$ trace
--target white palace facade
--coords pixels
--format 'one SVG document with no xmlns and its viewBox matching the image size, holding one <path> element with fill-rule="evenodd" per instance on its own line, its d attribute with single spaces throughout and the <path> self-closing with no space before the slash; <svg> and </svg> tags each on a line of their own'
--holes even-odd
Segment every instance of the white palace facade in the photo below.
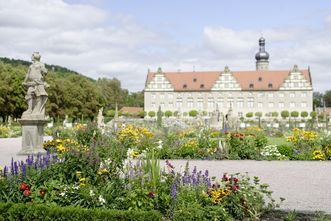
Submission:
<svg viewBox="0 0 331 221">
<path fill-rule="evenodd" d="M 153 111 L 157 111 L 160 105 L 162 111 L 178 111 L 182 113 L 193 110 L 213 112 L 217 109 L 221 112 L 226 113 L 230 107 L 237 116 L 244 116 L 249 112 L 262 112 L 264 116 L 269 113 L 275 112 L 279 113 L 284 110 L 291 112 L 296 111 L 300 112 L 304 111 L 311 112 L 313 109 L 313 92 L 311 76 L 309 69 L 299 69 L 295 64 L 292 69 L 284 70 L 269 70 L 269 55 L 265 50 L 265 38 L 259 38 L 259 52 L 255 54 L 256 62 L 256 70 L 250 71 L 232 71 L 226 66 L 223 71 L 163 72 L 161 68 L 154 72 L 148 72 L 144 91 L 144 109 L 146 112 Z"/>
</svg>

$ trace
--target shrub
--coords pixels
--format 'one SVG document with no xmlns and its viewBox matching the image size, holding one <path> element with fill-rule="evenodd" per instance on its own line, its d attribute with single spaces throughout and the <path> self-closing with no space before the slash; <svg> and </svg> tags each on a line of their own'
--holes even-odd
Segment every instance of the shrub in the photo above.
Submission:
<svg viewBox="0 0 331 221">
<path fill-rule="evenodd" d="M 289 117 L 289 111 L 285 110 L 281 112 L 281 117 L 285 119 L 288 117 Z"/>
<path fill-rule="evenodd" d="M 249 112 L 247 113 L 246 114 L 247 119 L 248 118 L 252 118 L 253 116 L 253 112 Z"/>
<path fill-rule="evenodd" d="M 277 148 L 280 154 L 281 154 L 289 158 L 289 159 L 293 159 L 294 154 L 294 150 L 293 150 L 292 146 L 291 146 L 287 144 L 281 144 L 277 146 Z"/>
<path fill-rule="evenodd" d="M 155 117 L 156 115 L 155 111 L 149 111 L 148 114 L 149 117 Z"/>
<path fill-rule="evenodd" d="M 196 110 L 193 110 L 189 111 L 189 116 L 192 117 L 196 117 L 198 115 L 198 111 Z"/>
<path fill-rule="evenodd" d="M 0 220 L 15 220 L 28 221 L 32 220 L 36 221 L 40 220 L 41 221 L 48 220 L 57 221 L 63 221 L 68 220 L 68 221 L 99 220 L 141 220 L 141 221 L 145 220 L 152 221 L 157 220 L 161 220 L 161 216 L 159 212 L 153 210 L 149 211 L 139 211 L 99 209 L 85 209 L 77 207 L 67 207 L 49 206 L 37 204 L 10 204 L 2 203 L 0 206 L 1 215 L 0 213 Z"/>
<path fill-rule="evenodd" d="M 164 115 L 167 117 L 171 117 L 173 115 L 172 111 L 168 110 L 166 111 L 165 111 Z"/>
<path fill-rule="evenodd" d="M 302 118 L 304 118 L 308 117 L 308 112 L 306 111 L 302 111 L 300 115 L 301 115 Z"/>
</svg>

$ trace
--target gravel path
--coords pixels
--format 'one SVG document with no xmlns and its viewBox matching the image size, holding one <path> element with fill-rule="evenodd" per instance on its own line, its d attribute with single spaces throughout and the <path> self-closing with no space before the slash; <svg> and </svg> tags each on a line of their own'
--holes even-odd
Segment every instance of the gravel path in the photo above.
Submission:
<svg viewBox="0 0 331 221">
<path fill-rule="evenodd" d="M 331 215 L 331 162 L 303 161 L 254 161 L 248 160 L 236 161 L 228 160 L 216 161 L 190 160 L 189 164 L 191 171 L 195 165 L 198 171 L 208 169 L 210 176 L 222 177 L 223 173 L 236 173 L 238 172 L 243 173 L 248 172 L 249 176 L 258 176 L 262 183 L 266 183 L 270 185 L 270 190 L 274 191 L 273 195 L 274 199 L 278 199 L 282 197 L 286 199 L 281 205 L 281 209 L 290 210 L 315 212 L 316 211 L 323 211 Z M 180 170 L 180 167 L 185 168 L 187 161 L 185 160 L 171 160 L 170 162 L 175 166 L 176 170 Z M 164 166 L 164 160 L 160 166 Z"/>
<path fill-rule="evenodd" d="M 228 173 L 247 172 L 251 177 L 256 176 L 260 177 L 262 183 L 266 183 L 270 185 L 270 190 L 274 191 L 273 195 L 276 200 L 283 196 L 286 199 L 281 206 L 281 209 L 313 212 L 318 211 L 323 211 L 331 215 L 331 162 L 301 161 L 232 161 L 228 160 L 218 161 L 192 160 L 189 163 L 191 171 L 195 165 L 199 171 L 208 169 L 210 176 L 215 176 L 219 178 L 226 172 Z M 0 140 L 0 166 L 9 165 L 12 157 L 16 160 L 25 160 L 26 156 L 15 156 L 21 147 L 21 138 L 6 138 Z M 187 160 L 170 160 L 178 172 L 181 167 L 185 168 Z M 161 167 L 165 165 L 165 161 L 161 161 Z M 50 139 L 50 137 L 45 137 L 45 140 Z"/>
</svg>

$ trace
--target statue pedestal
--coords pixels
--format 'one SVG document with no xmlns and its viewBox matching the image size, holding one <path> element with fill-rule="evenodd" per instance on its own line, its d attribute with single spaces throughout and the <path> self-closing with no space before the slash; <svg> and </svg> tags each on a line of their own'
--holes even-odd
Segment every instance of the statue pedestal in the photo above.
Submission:
<svg viewBox="0 0 331 221">
<path fill-rule="evenodd" d="M 43 153 L 47 152 L 43 149 L 43 145 L 44 127 L 46 123 L 47 125 L 48 120 L 42 119 L 44 120 L 30 119 L 20 119 L 19 122 L 22 126 L 22 149 L 16 154 L 19 155 L 25 155 Z"/>
</svg>

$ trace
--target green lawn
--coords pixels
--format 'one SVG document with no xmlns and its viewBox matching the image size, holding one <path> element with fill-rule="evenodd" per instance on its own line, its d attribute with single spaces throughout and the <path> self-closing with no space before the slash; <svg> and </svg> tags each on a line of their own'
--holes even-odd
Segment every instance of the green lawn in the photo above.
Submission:
<svg viewBox="0 0 331 221">
<path fill-rule="evenodd" d="M 273 137 L 268 137 L 268 145 L 276 145 L 289 144 L 286 140 L 285 138 Z"/>
</svg>

